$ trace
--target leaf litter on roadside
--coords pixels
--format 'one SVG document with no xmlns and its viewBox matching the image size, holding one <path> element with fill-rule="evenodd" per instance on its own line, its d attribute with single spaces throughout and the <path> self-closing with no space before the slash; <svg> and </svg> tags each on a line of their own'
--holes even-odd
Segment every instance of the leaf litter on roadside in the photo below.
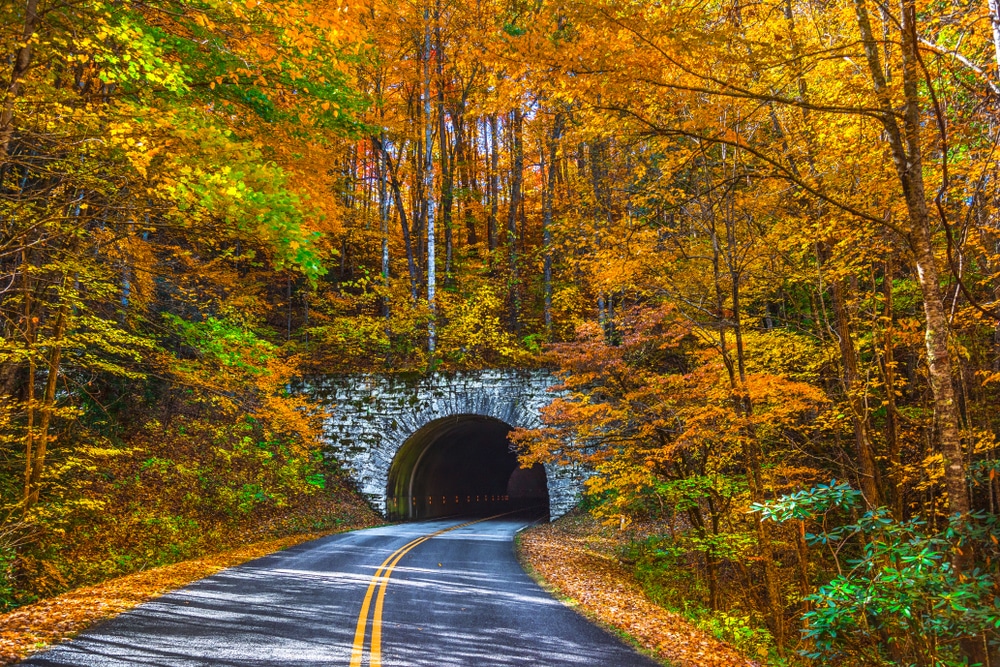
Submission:
<svg viewBox="0 0 1000 667">
<path fill-rule="evenodd" d="M 519 556 L 546 584 L 574 602 L 587 615 L 630 636 L 643 648 L 675 667 L 757 667 L 761 664 L 748 659 L 727 644 L 696 628 L 682 616 L 657 605 L 648 599 L 631 573 L 614 558 L 601 551 L 593 520 L 564 521 L 538 526 L 523 532 L 519 542 Z"/>
</svg>

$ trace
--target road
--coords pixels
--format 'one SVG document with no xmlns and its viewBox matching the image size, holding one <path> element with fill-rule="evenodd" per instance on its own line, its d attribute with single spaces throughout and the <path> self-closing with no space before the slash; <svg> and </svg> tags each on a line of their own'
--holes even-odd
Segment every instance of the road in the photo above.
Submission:
<svg viewBox="0 0 1000 667">
<path fill-rule="evenodd" d="M 548 595 L 525 574 L 514 557 L 512 538 L 529 520 L 504 518 L 479 521 L 444 519 L 387 526 L 321 538 L 210 576 L 98 625 L 73 640 L 31 657 L 22 665 L 74 667 L 136 665 L 177 666 L 232 665 L 264 667 L 322 665 L 353 667 L 523 666 L 527 665 L 625 667 L 652 667 L 656 664 Z"/>
</svg>

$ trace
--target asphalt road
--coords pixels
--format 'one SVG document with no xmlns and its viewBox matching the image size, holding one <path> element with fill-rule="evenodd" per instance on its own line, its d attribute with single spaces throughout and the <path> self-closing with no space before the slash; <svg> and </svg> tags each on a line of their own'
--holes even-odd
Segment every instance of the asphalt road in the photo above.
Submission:
<svg viewBox="0 0 1000 667">
<path fill-rule="evenodd" d="M 21 664 L 41 666 L 155 665 L 160 666 L 243 665 L 265 667 L 318 665 L 369 666 L 497 666 L 550 665 L 554 666 L 651 667 L 655 664 L 544 592 L 524 573 L 513 555 L 512 537 L 528 520 L 496 519 L 467 524 L 467 520 L 443 519 L 350 532 L 316 540 L 213 575 L 98 625 L 73 640 L 36 655 Z"/>
</svg>

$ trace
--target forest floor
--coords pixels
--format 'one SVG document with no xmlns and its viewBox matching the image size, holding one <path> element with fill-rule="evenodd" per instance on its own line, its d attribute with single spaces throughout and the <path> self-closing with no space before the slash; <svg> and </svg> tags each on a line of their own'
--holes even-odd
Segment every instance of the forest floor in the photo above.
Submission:
<svg viewBox="0 0 1000 667">
<path fill-rule="evenodd" d="M 147 570 L 109 580 L 99 584 L 81 588 L 0 614 L 0 665 L 11 665 L 46 647 L 72 637 L 98 622 L 115 616 L 166 593 L 218 572 L 319 537 L 375 525 L 369 514 L 350 517 L 358 523 L 344 523 L 332 530 L 300 534 L 257 542 L 220 553 Z"/>
<path fill-rule="evenodd" d="M 647 597 L 629 569 L 619 562 L 615 554 L 620 540 L 586 513 L 574 511 L 552 523 L 537 526 L 520 533 L 517 542 L 518 557 L 532 576 L 547 589 L 595 621 L 629 640 L 646 653 L 675 667 L 755 667 L 761 664 L 745 658 L 736 649 L 695 627 L 682 616 L 657 605 Z"/>
</svg>

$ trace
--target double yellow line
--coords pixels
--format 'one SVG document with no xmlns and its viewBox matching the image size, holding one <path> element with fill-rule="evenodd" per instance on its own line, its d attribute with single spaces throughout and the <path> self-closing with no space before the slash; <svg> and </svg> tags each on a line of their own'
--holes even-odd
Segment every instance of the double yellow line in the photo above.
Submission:
<svg viewBox="0 0 1000 667">
<path fill-rule="evenodd" d="M 428 540 L 447 532 L 472 525 L 512 513 L 509 512 L 449 527 L 415 539 L 399 548 L 383 561 L 372 577 L 365 595 L 358 619 L 351 656 L 350 667 L 361 667 L 363 658 L 368 617 L 373 597 L 375 597 L 374 613 L 371 626 L 370 667 L 381 667 L 382 614 L 387 585 L 394 569 L 404 556 L 417 546 Z"/>
</svg>

